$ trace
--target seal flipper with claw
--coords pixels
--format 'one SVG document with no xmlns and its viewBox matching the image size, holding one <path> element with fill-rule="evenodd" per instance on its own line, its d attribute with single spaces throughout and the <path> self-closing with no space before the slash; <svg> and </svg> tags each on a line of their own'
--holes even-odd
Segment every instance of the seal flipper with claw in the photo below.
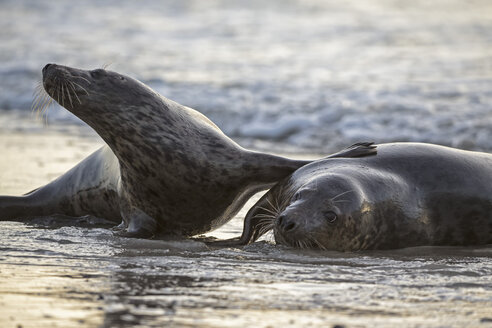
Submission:
<svg viewBox="0 0 492 328">
<path fill-rule="evenodd" d="M 222 247 L 247 245 L 255 241 L 264 234 L 273 228 L 273 220 L 277 213 L 280 206 L 272 195 L 272 192 L 282 184 L 285 179 L 289 179 L 290 175 L 274 186 L 264 195 L 260 199 L 248 212 L 245 218 L 243 232 L 240 237 L 224 240 L 205 241 L 209 245 Z M 362 142 L 354 144 L 347 148 L 340 151 L 325 158 L 353 158 L 377 155 L 377 146 L 372 142 Z"/>
</svg>

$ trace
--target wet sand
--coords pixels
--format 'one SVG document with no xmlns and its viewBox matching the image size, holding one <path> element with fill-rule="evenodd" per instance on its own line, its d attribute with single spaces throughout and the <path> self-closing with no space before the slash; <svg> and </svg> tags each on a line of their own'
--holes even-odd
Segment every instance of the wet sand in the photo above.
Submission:
<svg viewBox="0 0 492 328">
<path fill-rule="evenodd" d="M 425 247 L 383 252 L 344 253 L 294 250 L 262 241 L 243 248 L 211 249 L 196 241 L 168 241 L 115 238 L 109 230 L 66 227 L 55 229 L 41 229 L 14 222 L 0 222 L 0 289 L 1 327 L 236 327 L 331 327 L 338 325 L 349 327 L 486 327 L 492 325 L 492 247 L 459 248 Z M 48 130 L 45 134 L 0 134 L 0 194 L 16 195 L 26 192 L 55 178 L 102 145 L 98 138 L 63 134 Z M 221 238 L 231 237 L 241 233 L 244 210 L 231 223 L 212 234 Z"/>
<path fill-rule="evenodd" d="M 25 193 L 46 183 L 61 175 L 91 153 L 103 145 L 103 141 L 96 137 L 87 137 L 81 138 L 80 136 L 63 134 L 49 130 L 42 134 L 0 133 L 0 151 L 1 155 L 0 168 L 0 194 L 5 195 L 17 195 Z"/>
</svg>

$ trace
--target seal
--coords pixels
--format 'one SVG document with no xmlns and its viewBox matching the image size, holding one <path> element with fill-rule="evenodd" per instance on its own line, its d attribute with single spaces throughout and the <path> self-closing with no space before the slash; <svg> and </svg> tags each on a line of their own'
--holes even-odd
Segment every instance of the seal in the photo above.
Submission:
<svg viewBox="0 0 492 328">
<path fill-rule="evenodd" d="M 231 219 L 251 195 L 272 185 L 309 161 L 300 161 L 244 149 L 229 138 L 203 114 L 161 96 L 144 84 L 130 77 L 102 69 L 84 70 L 49 63 L 42 69 L 44 89 L 49 96 L 92 127 L 107 144 L 66 173 L 50 183 L 27 194 L 19 197 L 7 196 L 0 197 L 0 219 L 25 221 L 34 217 L 54 215 L 64 218 L 91 216 L 121 223 L 116 229 L 121 236 L 148 238 L 158 234 L 174 234 L 184 236 L 192 236 L 215 229 Z M 359 156 L 366 151 L 364 146 L 350 148 L 333 156 Z"/>
<path fill-rule="evenodd" d="M 276 243 L 302 248 L 317 248 L 325 250 L 352 251 L 375 249 L 391 249 L 429 245 L 476 245 L 492 243 L 492 154 L 460 150 L 437 145 L 418 143 L 392 143 L 377 145 L 377 157 L 321 159 L 302 167 L 278 183 L 259 200 L 247 214 L 243 233 L 237 244 L 249 244 L 264 233 L 272 229 Z M 223 241 L 230 244 L 235 241 Z"/>
</svg>

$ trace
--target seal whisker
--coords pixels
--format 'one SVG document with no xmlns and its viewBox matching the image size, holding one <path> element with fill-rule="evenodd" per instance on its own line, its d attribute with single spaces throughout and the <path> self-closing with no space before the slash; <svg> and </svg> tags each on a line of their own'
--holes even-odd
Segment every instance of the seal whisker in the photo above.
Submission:
<svg viewBox="0 0 492 328">
<path fill-rule="evenodd" d="M 56 99 L 59 104 L 60 104 L 60 91 L 59 84 L 56 84 L 56 88 L 55 91 L 57 95 L 57 99 Z M 58 80 L 55 76 L 54 81 L 55 82 L 59 81 Z M 54 97 L 54 93 L 53 91 L 53 95 Z"/>
<path fill-rule="evenodd" d="M 261 221 L 263 222 L 259 222 L 258 225 L 261 226 L 271 225 L 273 228 L 273 224 L 272 221 Z"/>
<path fill-rule="evenodd" d="M 44 97 L 43 101 L 37 112 L 37 118 L 39 118 L 39 115 L 43 116 L 45 112 L 45 110 L 52 102 L 53 100 L 47 93 Z"/>
<path fill-rule="evenodd" d="M 68 88 L 68 84 L 66 83 L 64 83 L 65 87 L 65 89 L 67 92 L 67 96 L 68 96 L 71 107 L 72 108 L 73 108 L 73 104 L 72 99 L 70 94 L 70 90 Z"/>
<path fill-rule="evenodd" d="M 36 115 L 36 119 L 40 118 L 39 117 L 39 106 L 44 100 L 45 102 L 46 96 L 42 94 L 39 94 L 35 100 L 33 100 L 32 109 L 32 111 L 33 115 L 35 111 Z"/>
<path fill-rule="evenodd" d="M 42 84 L 41 82 L 37 82 L 34 89 L 32 96 L 33 94 L 33 96 L 39 93 L 42 88 L 43 90 Z"/>
<path fill-rule="evenodd" d="M 34 99 L 32 105 L 32 110 L 34 111 L 38 111 L 40 107 L 40 106 L 46 99 L 47 95 L 41 91 L 40 90 Z"/>
<path fill-rule="evenodd" d="M 73 75 L 72 78 L 78 78 L 86 82 L 90 85 L 91 83 L 89 80 L 80 76 Z"/>
<path fill-rule="evenodd" d="M 35 104 L 45 95 L 41 90 L 37 90 L 34 94 L 33 96 L 33 100 L 31 105 L 31 109 L 35 108 Z"/>
<path fill-rule="evenodd" d="M 266 211 L 270 213 L 275 216 L 279 215 L 278 214 L 278 213 L 274 211 L 264 207 L 260 206 L 258 206 L 258 208 Z"/>
<path fill-rule="evenodd" d="M 33 111 L 36 110 L 37 107 L 40 102 L 46 95 L 44 91 L 44 89 L 40 89 L 38 88 L 39 89 L 35 91 L 33 99 L 31 106 L 31 110 Z"/>
<path fill-rule="evenodd" d="M 270 218 L 274 219 L 276 216 L 272 214 L 258 213 L 260 214 L 257 214 L 253 217 L 256 218 Z"/>
<path fill-rule="evenodd" d="M 261 223 L 258 225 L 258 229 L 259 235 L 262 235 L 273 228 L 273 224 L 269 222 L 263 222 L 265 223 Z"/>
<path fill-rule="evenodd" d="M 266 226 L 262 226 L 259 230 L 259 234 L 262 235 L 271 230 L 272 230 L 273 226 L 274 225 L 264 225 Z"/>
<path fill-rule="evenodd" d="M 308 237 L 307 238 L 312 241 L 314 245 L 318 247 L 319 249 L 323 250 L 327 250 L 326 247 L 325 247 L 318 241 L 316 237 L 311 234 L 306 236 Z"/>
<path fill-rule="evenodd" d="M 75 96 L 79 103 L 79 104 L 83 104 L 82 103 L 79 97 L 78 96 L 72 81 L 68 80 L 67 81 L 71 87 Z"/>
<path fill-rule="evenodd" d="M 278 208 L 275 206 L 273 204 L 270 200 L 271 199 L 267 198 L 266 199 L 268 203 L 273 209 L 274 211 L 278 213 L 279 212 L 279 208 Z"/>
<path fill-rule="evenodd" d="M 62 106 L 65 107 L 64 101 L 65 99 L 64 91 L 64 87 L 62 83 L 61 85 L 61 89 L 62 101 Z"/>
<path fill-rule="evenodd" d="M 272 222 L 274 221 L 274 217 L 265 217 L 267 218 L 263 218 L 258 221 L 260 222 Z"/>
<path fill-rule="evenodd" d="M 336 197 L 331 198 L 331 201 L 333 201 L 339 197 L 346 194 L 351 193 L 349 192 L 354 192 L 354 190 L 349 190 L 344 192 L 343 192 L 335 196 Z"/>
<path fill-rule="evenodd" d="M 306 238 L 303 243 L 304 243 L 305 248 L 307 249 L 312 248 L 312 244 L 308 238 Z"/>
<path fill-rule="evenodd" d="M 52 98 L 47 95 L 46 95 L 41 106 L 37 112 L 36 117 L 36 119 L 39 119 L 39 116 L 44 117 L 45 117 L 45 123 L 47 123 L 47 109 L 51 104 L 53 100 Z"/>
<path fill-rule="evenodd" d="M 36 103 L 36 119 L 40 118 L 39 117 L 39 115 L 43 108 L 46 104 L 51 98 L 46 94 L 42 94 L 39 99 Z"/>
<path fill-rule="evenodd" d="M 333 201 L 333 203 L 349 203 L 352 201 L 348 200 L 337 200 Z"/>
<path fill-rule="evenodd" d="M 78 83 L 74 81 L 71 81 L 72 83 L 82 89 L 86 94 L 87 95 L 89 95 L 89 92 L 83 87 Z"/>
<path fill-rule="evenodd" d="M 270 225 L 273 227 L 273 222 L 271 221 L 267 221 L 263 220 L 265 221 L 259 222 L 260 227 L 261 226 Z"/>
</svg>

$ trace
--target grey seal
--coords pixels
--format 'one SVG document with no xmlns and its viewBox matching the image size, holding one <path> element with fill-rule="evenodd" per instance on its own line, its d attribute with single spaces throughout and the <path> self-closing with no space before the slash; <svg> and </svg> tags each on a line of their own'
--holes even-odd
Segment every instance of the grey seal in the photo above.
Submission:
<svg viewBox="0 0 492 328">
<path fill-rule="evenodd" d="M 294 160 L 242 148 L 227 136 L 213 123 L 199 112 L 163 97 L 144 84 L 130 77 L 103 69 L 83 70 L 49 63 L 43 69 L 43 86 L 49 96 L 92 127 L 107 144 L 66 173 L 50 183 L 20 197 L 0 196 L 0 220 L 26 220 L 33 217 L 55 215 L 64 218 L 91 216 L 121 223 L 116 229 L 120 235 L 131 237 L 151 237 L 156 234 L 171 234 L 190 236 L 205 233 L 222 225 L 231 219 L 251 195 L 272 185 L 309 161 Z M 355 147 L 341 152 L 333 156 L 357 156 L 365 152 L 364 147 Z"/>
<path fill-rule="evenodd" d="M 327 250 L 352 251 L 374 249 L 391 249 L 429 245 L 476 245 L 492 243 L 492 154 L 467 151 L 436 145 L 419 143 L 391 143 L 378 145 L 376 157 L 322 159 L 303 166 L 277 184 L 260 199 L 247 214 L 243 234 L 239 240 L 222 241 L 222 245 L 251 243 L 264 233 L 272 229 L 276 243 L 303 248 L 317 248 Z"/>
</svg>

